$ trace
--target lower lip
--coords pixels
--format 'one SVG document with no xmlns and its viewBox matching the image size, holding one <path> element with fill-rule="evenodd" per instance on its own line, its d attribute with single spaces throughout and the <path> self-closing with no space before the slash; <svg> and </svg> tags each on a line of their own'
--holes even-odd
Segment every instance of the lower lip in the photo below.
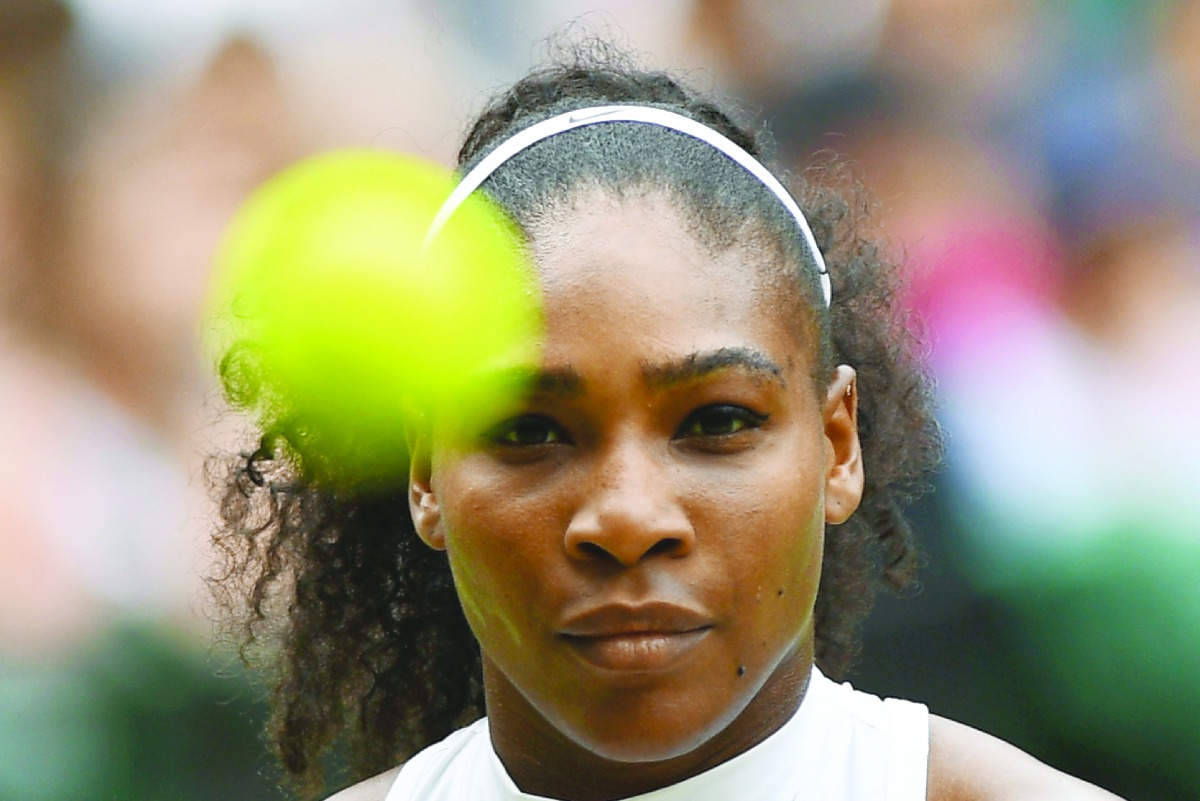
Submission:
<svg viewBox="0 0 1200 801">
<path fill-rule="evenodd" d="M 637 633 L 600 637 L 581 637 L 569 636 L 565 638 L 576 654 L 584 661 L 601 671 L 632 674 L 665 672 L 679 666 L 707 636 L 712 629 L 702 628 L 685 632 L 657 632 Z"/>
</svg>

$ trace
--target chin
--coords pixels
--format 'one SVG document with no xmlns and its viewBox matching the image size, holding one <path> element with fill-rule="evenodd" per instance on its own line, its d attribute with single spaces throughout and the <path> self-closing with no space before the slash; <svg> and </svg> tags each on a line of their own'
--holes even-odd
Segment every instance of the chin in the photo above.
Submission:
<svg viewBox="0 0 1200 801">
<path fill-rule="evenodd" d="M 686 756 L 701 749 L 732 722 L 745 707 L 745 699 L 738 699 L 724 710 L 707 709 L 693 701 L 681 701 L 669 705 L 647 704 L 614 701 L 603 715 L 590 714 L 577 726 L 567 724 L 559 730 L 582 748 L 607 761 L 631 764 L 665 762 Z"/>
<path fill-rule="evenodd" d="M 592 738 L 577 740 L 580 745 L 601 759 L 609 762 L 625 764 L 644 764 L 663 763 L 684 757 L 695 752 L 711 739 L 712 735 L 706 732 L 699 736 L 691 733 L 686 737 L 673 736 L 668 738 L 663 738 L 651 733 L 627 731 L 624 737 L 607 739 Z"/>
</svg>

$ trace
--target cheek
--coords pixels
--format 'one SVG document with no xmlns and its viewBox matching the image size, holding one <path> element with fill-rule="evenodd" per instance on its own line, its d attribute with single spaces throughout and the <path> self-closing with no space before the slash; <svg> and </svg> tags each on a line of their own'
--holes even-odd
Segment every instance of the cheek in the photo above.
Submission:
<svg viewBox="0 0 1200 801">
<path fill-rule="evenodd" d="M 469 547 L 459 547 L 459 538 L 448 537 L 448 556 L 456 590 L 466 618 L 477 639 L 487 648 L 492 643 L 508 641 L 520 648 L 523 640 L 516 612 L 512 607 L 516 598 L 509 598 L 508 586 L 496 579 L 512 574 L 505 571 L 496 572 L 479 568 L 481 564 L 489 564 L 480 560 L 480 549 Z"/>
<path fill-rule="evenodd" d="M 812 614 L 820 579 L 824 541 L 823 485 L 815 481 L 803 483 L 764 479 L 750 496 L 757 500 L 754 508 L 739 508 L 735 520 L 727 520 L 724 526 L 735 534 L 726 541 L 723 555 L 737 588 L 743 647 L 748 651 L 746 658 L 752 662 L 770 663 L 812 634 Z M 763 493 L 763 486 L 777 487 L 775 492 Z"/>
<path fill-rule="evenodd" d="M 495 503 L 499 490 L 466 476 L 453 476 L 443 482 L 442 519 L 448 557 L 458 595 L 468 621 L 485 651 L 526 646 L 531 620 L 535 618 L 538 601 L 535 589 L 545 583 L 544 569 L 547 547 L 546 532 L 539 529 L 536 519 L 515 502 Z"/>
</svg>

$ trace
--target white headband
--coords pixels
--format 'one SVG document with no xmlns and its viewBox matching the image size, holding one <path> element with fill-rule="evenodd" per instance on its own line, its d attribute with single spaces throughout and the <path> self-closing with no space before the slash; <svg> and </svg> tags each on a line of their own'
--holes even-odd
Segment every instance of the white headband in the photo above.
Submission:
<svg viewBox="0 0 1200 801">
<path fill-rule="evenodd" d="M 569 130 L 593 124 L 617 122 L 633 122 L 657 125 L 701 140 L 727 156 L 756 178 L 773 193 L 793 217 L 804 238 L 811 256 L 817 267 L 826 305 L 831 303 L 831 284 L 826 265 L 803 212 L 779 180 L 748 152 L 720 133 L 688 117 L 663 109 L 647 106 L 612 105 L 589 107 L 561 114 L 542 121 L 520 131 L 500 144 L 467 173 L 445 201 L 432 222 L 426 236 L 426 245 L 434 238 L 465 199 L 485 182 L 496 169 L 523 150 L 543 140 Z"/>
</svg>

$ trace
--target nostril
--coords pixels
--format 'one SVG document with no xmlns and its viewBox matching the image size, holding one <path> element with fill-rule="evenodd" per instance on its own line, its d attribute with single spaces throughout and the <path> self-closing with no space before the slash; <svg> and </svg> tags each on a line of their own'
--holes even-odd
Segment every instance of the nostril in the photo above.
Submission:
<svg viewBox="0 0 1200 801">
<path fill-rule="evenodd" d="M 578 546 L 583 556 L 593 558 L 601 558 L 610 556 L 609 552 L 596 542 L 588 541 L 580 542 Z"/>
<path fill-rule="evenodd" d="M 664 538 L 655 543 L 644 555 L 648 556 L 669 555 L 678 551 L 683 544 L 681 540 L 677 538 Z"/>
<path fill-rule="evenodd" d="M 636 546 L 623 548 L 621 543 L 605 542 L 601 540 L 585 539 L 576 540 L 573 546 L 575 558 L 596 561 L 605 561 L 612 559 L 622 564 L 632 565 L 644 559 L 659 556 L 669 557 L 685 553 L 687 549 L 685 540 L 678 537 L 664 537 L 656 540 L 649 548 L 643 549 Z"/>
</svg>

